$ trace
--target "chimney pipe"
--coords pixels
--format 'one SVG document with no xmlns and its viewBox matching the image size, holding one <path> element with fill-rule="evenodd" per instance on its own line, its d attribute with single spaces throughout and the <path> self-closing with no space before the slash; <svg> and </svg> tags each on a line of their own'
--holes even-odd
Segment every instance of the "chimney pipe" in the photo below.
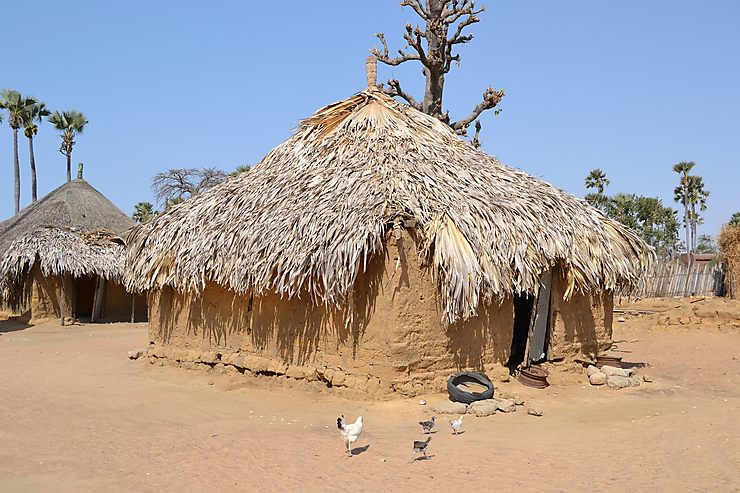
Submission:
<svg viewBox="0 0 740 493">
<path fill-rule="evenodd" d="M 78 166 L 77 179 L 82 179 L 83 177 L 83 163 L 79 161 Z"/>
<path fill-rule="evenodd" d="M 366 59 L 366 73 L 368 88 L 375 87 L 377 86 L 377 60 L 375 56 L 370 55 Z"/>
</svg>

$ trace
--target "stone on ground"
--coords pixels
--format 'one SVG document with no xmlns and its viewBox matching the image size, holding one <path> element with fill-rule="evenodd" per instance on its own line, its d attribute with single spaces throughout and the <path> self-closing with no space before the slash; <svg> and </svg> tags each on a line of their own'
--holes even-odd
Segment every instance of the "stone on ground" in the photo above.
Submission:
<svg viewBox="0 0 740 493">
<path fill-rule="evenodd" d="M 613 375 L 608 377 L 606 383 L 608 387 L 617 390 L 628 387 L 639 386 L 640 384 L 640 380 L 636 378 Z"/>
<path fill-rule="evenodd" d="M 594 372 L 596 373 L 592 373 L 589 377 L 589 381 L 591 385 L 602 385 L 606 383 L 607 381 L 607 375 L 601 372 Z"/>
<path fill-rule="evenodd" d="M 543 411 L 540 409 L 531 407 L 527 410 L 527 414 L 530 415 L 539 417 L 543 415 Z"/>
<path fill-rule="evenodd" d="M 503 399 L 499 400 L 497 405 L 498 409 L 499 410 L 505 413 L 513 412 L 517 409 L 513 400 Z"/>
<path fill-rule="evenodd" d="M 607 365 L 601 366 L 601 372 L 606 374 L 608 376 L 612 376 L 631 377 L 634 371 L 633 369 L 627 369 L 612 367 Z"/>
<path fill-rule="evenodd" d="M 440 414 L 456 414 L 458 415 L 465 414 L 467 410 L 467 405 L 463 403 L 448 401 L 440 401 L 433 404 L 432 407 L 433 411 Z"/>
<path fill-rule="evenodd" d="M 485 399 L 487 400 L 482 400 L 471 403 L 468 407 L 468 413 L 476 416 L 481 417 L 489 416 L 495 413 L 498 408 L 499 402 L 495 399 Z"/>
</svg>

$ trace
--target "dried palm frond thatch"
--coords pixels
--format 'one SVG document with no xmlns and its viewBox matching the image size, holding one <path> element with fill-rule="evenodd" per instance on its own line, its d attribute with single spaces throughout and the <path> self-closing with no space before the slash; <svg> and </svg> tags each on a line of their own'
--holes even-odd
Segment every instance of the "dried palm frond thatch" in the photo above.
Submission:
<svg viewBox="0 0 740 493">
<path fill-rule="evenodd" d="M 412 219 L 421 242 L 420 253 L 431 265 L 437 280 L 445 319 L 449 322 L 474 316 L 479 303 L 522 291 L 535 292 L 541 273 L 557 264 L 566 269 L 571 292 L 610 289 L 634 284 L 652 259 L 652 250 L 631 230 L 609 219 L 584 202 L 543 181 L 506 166 L 458 138 L 444 123 L 402 104 L 371 88 L 340 102 L 325 107 L 301 123 L 293 136 L 267 154 L 249 173 L 240 174 L 131 231 L 129 235 L 125 280 L 129 288 L 141 291 L 168 285 L 182 291 L 202 291 L 208 279 L 242 294 L 251 290 L 258 295 L 269 290 L 291 297 L 307 292 L 318 301 L 341 307 L 370 256 L 383 249 L 387 232 L 402 221 Z"/>
<path fill-rule="evenodd" d="M 68 228 L 90 230 L 102 228 L 121 235 L 136 224 L 96 189 L 83 179 L 77 179 L 66 183 L 49 193 L 37 202 L 26 207 L 18 214 L 0 223 L 0 256 L 4 255 L 13 241 L 31 233 L 38 228 L 45 227 Z"/>
<path fill-rule="evenodd" d="M 8 287 L 23 280 L 37 261 L 43 276 L 56 276 L 67 274 L 75 277 L 96 276 L 106 279 L 121 280 L 124 262 L 124 249 L 123 240 L 114 234 L 105 230 L 81 231 L 76 232 L 59 228 L 40 228 L 13 241 L 8 249 L 0 259 L 0 276 Z"/>
<path fill-rule="evenodd" d="M 730 226 L 728 225 L 723 227 L 717 239 L 717 242 L 720 248 L 720 256 L 727 269 L 728 273 L 727 279 L 729 295 L 737 299 L 737 291 L 740 284 L 740 226 Z"/>
</svg>

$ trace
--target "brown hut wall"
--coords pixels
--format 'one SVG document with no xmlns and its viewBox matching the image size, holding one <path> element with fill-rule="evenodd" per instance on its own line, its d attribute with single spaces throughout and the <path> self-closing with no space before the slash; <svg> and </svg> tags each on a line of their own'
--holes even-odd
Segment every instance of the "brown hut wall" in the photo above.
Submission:
<svg viewBox="0 0 740 493">
<path fill-rule="evenodd" d="M 400 267 L 396 270 L 398 250 L 395 244 L 389 245 L 386 255 L 376 255 L 365 273 L 361 274 L 353 294 L 353 319 L 346 325 L 344 315 L 313 304 L 307 296 L 289 300 L 272 293 L 253 300 L 250 314 L 248 296 L 241 296 L 212 283 L 198 296 L 179 293 L 169 288 L 150 293 L 150 338 L 168 345 L 183 348 L 203 349 L 220 348 L 226 351 L 240 350 L 291 365 L 310 365 L 340 369 L 350 375 L 370 376 L 379 380 L 384 387 L 409 394 L 442 388 L 451 371 L 459 369 L 487 370 L 496 362 L 505 362 L 509 355 L 513 326 L 513 303 L 509 298 L 505 302 L 481 307 L 479 317 L 449 327 L 442 323 L 434 283 L 428 271 L 419 266 L 412 238 L 404 233 Z"/>
<path fill-rule="evenodd" d="M 552 330 L 550 342 L 551 357 L 564 359 L 570 361 L 579 356 L 595 357 L 596 353 L 608 349 L 612 340 L 613 305 L 613 292 L 603 292 L 599 294 L 588 294 L 576 293 L 568 300 L 561 299 L 566 288 L 566 280 L 561 276 L 554 276 L 554 288 L 552 298 Z"/>
<path fill-rule="evenodd" d="M 59 318 L 61 314 L 60 310 L 61 290 L 62 279 L 61 276 L 44 276 L 39 267 L 37 263 L 32 269 L 30 275 L 32 286 L 29 307 L 31 315 L 31 322 Z M 71 317 L 72 313 L 72 286 L 71 279 L 68 278 L 65 285 L 66 291 L 65 316 Z"/>
<path fill-rule="evenodd" d="M 121 284 L 110 280 L 106 282 L 103 313 L 103 319 L 106 321 L 129 321 L 131 313 L 131 294 L 127 292 Z"/>
</svg>

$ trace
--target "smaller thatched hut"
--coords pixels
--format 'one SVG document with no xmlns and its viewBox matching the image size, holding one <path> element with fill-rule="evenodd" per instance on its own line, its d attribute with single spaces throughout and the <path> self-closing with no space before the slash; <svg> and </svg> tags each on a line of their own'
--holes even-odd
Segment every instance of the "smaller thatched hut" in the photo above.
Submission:
<svg viewBox="0 0 740 493">
<path fill-rule="evenodd" d="M 63 185 L 16 215 L 0 224 L 0 302 L 17 315 L 34 322 L 45 319 L 60 318 L 63 324 L 65 318 L 95 321 L 111 321 L 146 320 L 146 302 L 142 296 L 134 297 L 121 284 L 124 253 L 123 240 L 119 237 L 135 225 L 123 212 L 83 179 L 78 179 Z"/>
<path fill-rule="evenodd" d="M 4 297 L 12 307 L 24 307 L 30 319 L 35 320 L 60 318 L 63 324 L 65 318 L 113 321 L 146 320 L 146 301 L 141 295 L 137 296 L 127 293 L 121 282 L 124 259 L 124 244 L 122 238 L 106 230 L 76 231 L 48 227 L 38 229 L 14 241 L 0 261 L 0 275 Z"/>
</svg>

